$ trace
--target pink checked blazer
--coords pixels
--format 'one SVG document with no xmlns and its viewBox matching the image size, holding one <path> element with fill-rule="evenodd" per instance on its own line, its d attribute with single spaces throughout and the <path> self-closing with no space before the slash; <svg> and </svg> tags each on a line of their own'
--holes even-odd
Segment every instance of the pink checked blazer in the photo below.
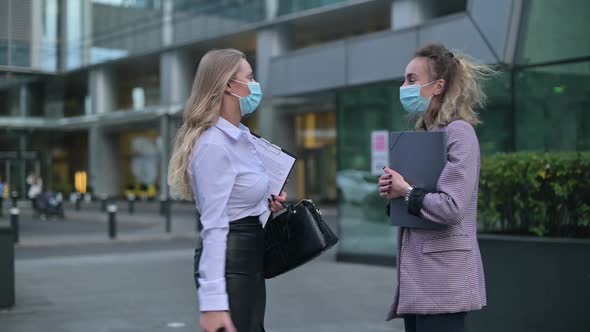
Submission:
<svg viewBox="0 0 590 332">
<path fill-rule="evenodd" d="M 436 128 L 431 131 L 445 131 L 447 138 L 447 162 L 437 184 L 437 192 L 426 194 L 421 211 L 421 218 L 448 225 L 446 230 L 428 230 L 399 227 L 398 232 L 398 255 L 397 259 L 398 287 L 387 320 L 401 317 L 405 314 L 434 314 L 451 313 L 477 310 L 486 305 L 485 283 L 481 257 L 476 235 L 477 208 L 480 159 L 479 143 L 473 127 L 465 121 L 457 120 L 444 127 Z"/>
</svg>

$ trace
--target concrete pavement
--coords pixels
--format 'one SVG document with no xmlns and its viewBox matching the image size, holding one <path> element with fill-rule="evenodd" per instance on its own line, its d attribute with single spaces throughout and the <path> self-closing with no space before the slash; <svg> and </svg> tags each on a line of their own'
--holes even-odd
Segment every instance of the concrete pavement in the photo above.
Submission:
<svg viewBox="0 0 590 332">
<path fill-rule="evenodd" d="M 198 307 L 192 272 L 195 232 L 164 234 L 159 225 L 132 227 L 125 231 L 118 240 L 99 239 L 98 231 L 102 232 L 103 221 L 76 221 L 70 218 L 64 227 L 74 223 L 99 225 L 95 231 L 74 231 L 65 235 L 46 233 L 48 229 L 32 228 L 23 230 L 22 236 L 23 242 L 16 247 L 16 307 L 0 312 L 0 330 L 9 332 L 34 331 L 118 331 L 198 331 Z M 385 322 L 384 318 L 392 297 L 395 284 L 395 272 L 393 268 L 336 263 L 334 259 L 336 248 L 319 258 L 289 274 L 267 281 L 267 331 L 287 332 L 296 331 L 344 332 L 353 331 L 403 331 L 402 321 Z M 335 222 L 335 214 L 327 208 L 323 213 L 330 224 Z M 188 214 L 186 220 L 187 227 L 191 228 Z M 96 241 L 86 241 L 96 236 Z"/>
</svg>

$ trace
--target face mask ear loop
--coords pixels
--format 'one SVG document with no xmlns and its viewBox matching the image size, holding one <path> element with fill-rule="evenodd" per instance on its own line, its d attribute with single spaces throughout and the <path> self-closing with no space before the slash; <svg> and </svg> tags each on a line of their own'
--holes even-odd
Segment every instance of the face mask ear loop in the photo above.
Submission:
<svg viewBox="0 0 590 332">
<path fill-rule="evenodd" d="M 438 80 L 433 81 L 431 82 L 420 86 L 420 89 L 424 87 L 432 84 L 436 82 Z M 433 94 L 428 98 L 432 98 L 436 96 L 434 93 L 434 91 L 432 92 Z"/>
<path fill-rule="evenodd" d="M 235 79 L 230 79 L 230 80 L 244 85 L 248 85 L 248 83 L 245 83 Z"/>
<path fill-rule="evenodd" d="M 231 92 L 228 92 L 233 96 L 239 98 L 245 98 L 248 96 L 244 97 L 240 96 L 235 94 Z M 247 84 L 234 79 L 230 79 L 230 81 L 233 81 L 238 82 L 238 83 L 247 85 Z"/>
</svg>

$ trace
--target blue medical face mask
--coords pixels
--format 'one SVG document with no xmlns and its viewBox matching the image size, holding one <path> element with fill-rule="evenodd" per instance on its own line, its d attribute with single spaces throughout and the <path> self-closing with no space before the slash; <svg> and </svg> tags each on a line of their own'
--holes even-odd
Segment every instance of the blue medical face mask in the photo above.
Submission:
<svg viewBox="0 0 590 332">
<path fill-rule="evenodd" d="M 231 94 L 239 99 L 239 103 L 242 117 L 243 116 L 253 113 L 257 109 L 260 104 L 262 96 L 262 93 L 260 85 L 258 82 L 249 82 L 245 83 L 234 79 L 231 80 L 241 84 L 247 85 L 249 89 L 250 93 L 248 96 L 244 97 L 231 93 Z"/>
<path fill-rule="evenodd" d="M 411 114 L 421 115 L 427 110 L 430 104 L 432 97 L 424 98 L 420 93 L 422 87 L 430 85 L 437 81 L 435 81 L 422 85 L 416 84 L 405 86 L 400 86 L 400 101 L 405 111 Z"/>
</svg>

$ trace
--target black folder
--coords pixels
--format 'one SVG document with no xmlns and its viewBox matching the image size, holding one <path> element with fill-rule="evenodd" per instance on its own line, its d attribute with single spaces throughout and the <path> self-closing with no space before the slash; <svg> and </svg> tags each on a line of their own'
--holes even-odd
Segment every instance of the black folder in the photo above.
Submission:
<svg viewBox="0 0 590 332">
<path fill-rule="evenodd" d="M 392 132 L 390 136 L 390 168 L 401 174 L 410 185 L 424 189 L 430 192 L 435 192 L 440 175 L 447 161 L 447 152 L 445 132 Z M 441 224 L 435 223 L 409 214 L 407 205 L 404 201 L 404 196 L 390 201 L 390 223 L 395 226 L 430 229 L 443 229 L 447 227 Z"/>
</svg>

